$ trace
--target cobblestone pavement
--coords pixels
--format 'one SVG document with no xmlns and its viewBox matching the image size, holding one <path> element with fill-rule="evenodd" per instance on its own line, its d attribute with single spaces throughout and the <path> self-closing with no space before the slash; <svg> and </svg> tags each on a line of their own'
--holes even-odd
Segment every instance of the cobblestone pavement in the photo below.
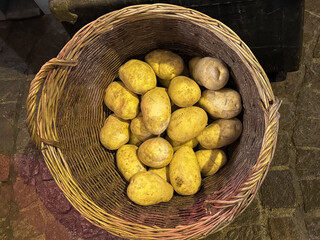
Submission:
<svg viewBox="0 0 320 240">
<path fill-rule="evenodd" d="M 66 42 L 68 38 L 61 25 L 50 17 L 45 16 L 40 19 L 31 19 L 23 21 L 0 22 L 0 171 L 0 240 L 23 239 L 46 240 L 91 239 L 113 239 L 110 235 L 87 222 L 76 212 L 59 192 L 44 164 L 41 156 L 30 142 L 25 126 L 26 113 L 25 102 L 29 85 L 35 74 L 45 62 L 56 55 Z M 257 196 L 247 210 L 230 225 L 222 231 L 207 237 L 206 239 L 245 240 L 267 239 L 278 240 L 320 240 L 320 234 L 320 87 L 320 0 L 307 0 L 306 3 L 302 62 L 299 71 L 288 74 L 286 81 L 272 84 L 275 95 L 282 100 L 280 127 L 277 149 L 269 172 Z"/>
</svg>

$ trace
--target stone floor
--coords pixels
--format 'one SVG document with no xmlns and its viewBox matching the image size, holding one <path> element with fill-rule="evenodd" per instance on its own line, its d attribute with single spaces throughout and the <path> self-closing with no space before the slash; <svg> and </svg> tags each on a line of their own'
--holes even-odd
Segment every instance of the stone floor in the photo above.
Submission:
<svg viewBox="0 0 320 240">
<path fill-rule="evenodd" d="M 77 213 L 60 193 L 45 165 L 41 156 L 30 141 L 25 126 L 26 113 L 25 102 L 30 82 L 43 64 L 58 53 L 69 38 L 60 25 L 50 17 L 45 16 L 40 19 L 31 19 L 22 21 L 0 22 L 0 169 L 0 240 L 18 239 L 50 240 L 101 239 L 114 239 L 111 235 L 91 225 Z M 320 240 L 320 89 L 320 0 L 306 0 L 303 51 L 302 61 L 299 71 L 288 74 L 286 81 L 272 84 L 275 95 L 282 100 L 280 127 L 277 149 L 269 173 L 257 196 L 247 210 L 230 225 L 222 231 L 207 237 L 206 239 L 245 240 L 267 239 L 278 240 Z"/>
</svg>

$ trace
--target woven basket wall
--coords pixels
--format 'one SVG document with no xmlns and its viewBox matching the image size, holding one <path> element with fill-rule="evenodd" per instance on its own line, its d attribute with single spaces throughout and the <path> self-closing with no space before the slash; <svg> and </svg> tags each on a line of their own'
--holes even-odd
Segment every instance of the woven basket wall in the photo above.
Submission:
<svg viewBox="0 0 320 240">
<path fill-rule="evenodd" d="M 257 192 L 267 172 L 274 153 L 277 137 L 279 117 L 278 109 L 280 104 L 273 94 L 268 78 L 252 53 L 236 34 L 222 23 L 194 10 L 167 4 L 154 4 L 133 6 L 109 13 L 82 28 L 65 46 L 57 57 L 47 62 L 32 81 L 27 102 L 28 113 L 27 124 L 32 138 L 41 149 L 46 162 L 55 180 L 73 206 L 89 221 L 115 235 L 132 239 L 199 239 L 226 226 L 247 207 Z M 115 167 L 115 152 L 106 150 L 99 142 L 99 132 L 109 111 L 103 105 L 104 89 L 116 78 L 120 65 L 130 58 L 138 58 L 157 48 L 169 49 L 184 56 L 210 56 L 220 58 L 228 65 L 235 86 L 242 96 L 243 104 L 243 132 L 239 140 L 228 149 L 228 164 L 216 174 L 204 179 L 200 191 L 194 196 L 174 196 L 170 202 L 146 207 L 135 205 L 126 196 L 126 183 Z M 43 85 L 41 99 L 37 99 L 37 94 Z"/>
</svg>

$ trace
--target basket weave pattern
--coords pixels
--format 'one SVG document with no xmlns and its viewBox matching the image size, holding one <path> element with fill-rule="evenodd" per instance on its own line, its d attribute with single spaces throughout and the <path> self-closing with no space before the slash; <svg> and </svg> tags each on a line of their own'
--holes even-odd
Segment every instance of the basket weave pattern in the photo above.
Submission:
<svg viewBox="0 0 320 240">
<path fill-rule="evenodd" d="M 31 137 L 41 149 L 47 164 L 55 180 L 73 206 L 89 221 L 115 235 L 132 239 L 198 239 L 225 227 L 248 206 L 253 199 L 265 177 L 274 153 L 278 132 L 280 103 L 274 96 L 267 76 L 250 50 L 235 33 L 222 23 L 194 10 L 167 4 L 154 4 L 133 6 L 109 13 L 82 28 L 66 45 L 57 57 L 44 64 L 31 84 L 27 104 L 27 124 Z M 216 175 L 204 180 L 202 189 L 195 196 L 187 197 L 175 196 L 171 202 L 148 207 L 136 206 L 125 197 L 126 184 L 115 168 L 113 152 L 106 151 L 99 142 L 99 131 L 109 111 L 102 107 L 103 92 L 107 85 L 116 78 L 118 69 L 123 62 L 135 56 L 140 56 L 159 46 L 191 56 L 202 55 L 215 55 L 223 59 L 231 67 L 231 73 L 243 98 L 244 110 L 243 120 L 244 132 L 228 158 L 230 162 Z M 37 102 L 37 95 L 43 85 L 40 102 Z M 187 39 L 192 46 L 187 46 Z"/>
</svg>

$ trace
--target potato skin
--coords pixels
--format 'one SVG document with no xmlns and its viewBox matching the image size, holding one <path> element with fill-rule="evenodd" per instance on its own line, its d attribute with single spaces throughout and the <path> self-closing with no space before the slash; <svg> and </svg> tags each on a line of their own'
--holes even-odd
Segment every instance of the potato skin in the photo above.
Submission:
<svg viewBox="0 0 320 240">
<path fill-rule="evenodd" d="M 147 140 L 141 144 L 138 150 L 138 155 L 141 162 L 150 167 L 155 168 L 161 168 L 168 165 L 170 162 L 172 158 L 173 154 L 173 149 L 169 142 L 161 137 L 155 137 L 157 138 L 152 138 Z"/>
<path fill-rule="evenodd" d="M 118 169 L 127 181 L 130 181 L 131 177 L 137 173 L 140 172 L 147 172 L 146 168 L 143 164 L 138 158 L 137 153 L 138 147 L 134 145 L 127 144 L 122 146 L 117 150 L 116 157 L 116 161 Z"/>
<path fill-rule="evenodd" d="M 194 68 L 197 63 L 201 58 L 202 57 L 195 57 L 190 60 L 188 66 L 189 64 L 189 69 L 190 75 L 193 79 L 193 72 Z"/>
<path fill-rule="evenodd" d="M 169 138 L 169 136 L 166 136 L 166 138 L 172 146 L 174 151 L 174 152 L 181 148 L 183 146 L 188 146 L 192 148 L 195 148 L 198 144 L 198 140 L 195 138 L 192 139 L 186 142 L 183 142 L 175 141 Z"/>
<path fill-rule="evenodd" d="M 196 82 L 189 78 L 184 76 L 179 76 L 172 79 L 170 85 L 168 89 L 168 93 L 171 99 L 174 103 L 176 105 L 180 107 L 189 107 L 193 105 L 198 102 L 201 96 L 201 92 L 200 88 Z"/>
<path fill-rule="evenodd" d="M 182 58 L 178 55 L 170 51 L 158 49 L 148 53 L 145 57 L 145 61 L 151 66 L 158 77 L 164 80 L 170 80 L 175 77 L 179 75 L 183 72 L 184 68 L 184 63 Z"/>
<path fill-rule="evenodd" d="M 198 103 L 198 105 L 208 112 L 213 118 L 219 118 L 228 119 L 233 118 L 239 114 L 242 110 L 242 106 L 240 94 L 236 90 L 224 88 L 226 89 L 216 90 L 218 91 L 212 90 L 207 90 L 203 91 L 202 95 Z"/>
<path fill-rule="evenodd" d="M 193 149 L 187 146 L 183 146 L 178 150 L 175 153 L 169 166 L 169 171 L 170 181 L 174 189 L 178 194 L 183 195 L 192 195 L 196 193 L 199 189 L 201 184 L 201 175 L 200 170 L 195 153 L 194 153 Z"/>
<path fill-rule="evenodd" d="M 165 80 L 165 79 L 158 78 L 159 83 L 164 87 L 167 88 L 169 88 L 169 86 L 171 82 L 172 79 Z M 189 72 L 188 68 L 184 65 L 184 68 L 182 74 L 181 72 L 181 76 L 189 77 Z"/>
<path fill-rule="evenodd" d="M 142 144 L 142 140 L 141 142 L 131 131 L 130 133 L 130 137 L 129 144 L 135 145 L 136 146 L 140 146 Z"/>
<path fill-rule="evenodd" d="M 197 140 L 198 140 L 200 145 L 206 149 L 211 149 L 220 148 L 230 144 L 237 140 L 237 138 L 241 135 L 242 129 L 242 124 L 240 120 L 238 119 L 234 118 L 232 119 L 220 119 L 215 121 L 209 125 L 197 136 Z"/>
<path fill-rule="evenodd" d="M 198 162 L 200 168 L 201 174 L 204 177 L 209 176 L 214 174 L 223 166 L 224 166 L 227 160 L 226 154 L 222 150 L 218 149 L 213 149 L 215 150 L 200 150 L 196 152 L 195 152 Z"/>
<path fill-rule="evenodd" d="M 220 60 L 220 59 L 209 57 L 204 57 L 197 62 L 193 70 L 193 76 L 196 82 L 210 90 L 218 90 L 224 87 L 226 84 L 229 78 L 229 72 L 225 63 Z"/>
<path fill-rule="evenodd" d="M 139 205 L 146 206 L 156 204 L 162 202 L 166 202 L 170 201 L 173 195 L 173 190 L 172 186 L 158 175 L 154 173 L 150 172 L 141 172 L 134 175 L 131 179 L 129 185 L 127 189 L 127 195 L 131 201 Z"/>
<path fill-rule="evenodd" d="M 127 88 L 133 92 L 137 94 L 143 94 L 152 89 L 156 87 L 157 81 L 156 76 L 153 70 L 150 66 L 150 65 L 142 61 L 136 59 L 132 59 L 123 64 L 119 69 L 119 77 Z"/>
<path fill-rule="evenodd" d="M 171 103 L 168 95 L 165 88 L 156 87 L 148 92 L 142 96 L 141 103 L 141 110 L 144 124 L 148 131 L 155 135 L 159 135 L 165 131 L 169 123 L 171 115 Z"/>
<path fill-rule="evenodd" d="M 105 92 L 104 101 L 106 105 L 109 109 L 115 113 L 115 115 L 125 120 L 127 120 L 135 118 L 138 114 L 139 100 L 138 96 L 127 89 L 122 83 L 118 81 L 113 81 L 115 82 L 110 83 Z"/>
<path fill-rule="evenodd" d="M 153 135 L 153 134 L 147 130 L 147 129 L 143 121 L 143 117 L 141 113 L 137 116 L 137 117 L 132 120 L 130 124 L 130 129 L 133 134 L 141 141 L 144 141 L 154 136 Z"/>
<path fill-rule="evenodd" d="M 171 80 L 172 79 L 166 80 L 159 78 L 158 79 L 159 83 L 164 87 L 166 88 L 170 88 L 169 87 Z"/>
<path fill-rule="evenodd" d="M 170 139 L 181 142 L 186 142 L 194 138 L 206 127 L 208 119 L 206 112 L 202 109 L 198 107 L 193 106 L 191 107 L 183 108 L 179 109 L 172 113 L 171 119 L 167 129 L 167 133 Z"/>
<path fill-rule="evenodd" d="M 116 116 L 112 114 L 108 116 L 108 117 L 105 121 L 104 125 L 101 130 L 100 133 L 100 141 L 104 147 L 108 149 L 109 150 L 116 150 L 129 141 L 129 122 L 121 119 Z"/>
<path fill-rule="evenodd" d="M 160 168 L 151 168 L 147 171 L 150 172 L 154 173 L 158 175 L 166 181 L 169 182 L 169 169 L 168 164 L 167 166 Z"/>
</svg>

